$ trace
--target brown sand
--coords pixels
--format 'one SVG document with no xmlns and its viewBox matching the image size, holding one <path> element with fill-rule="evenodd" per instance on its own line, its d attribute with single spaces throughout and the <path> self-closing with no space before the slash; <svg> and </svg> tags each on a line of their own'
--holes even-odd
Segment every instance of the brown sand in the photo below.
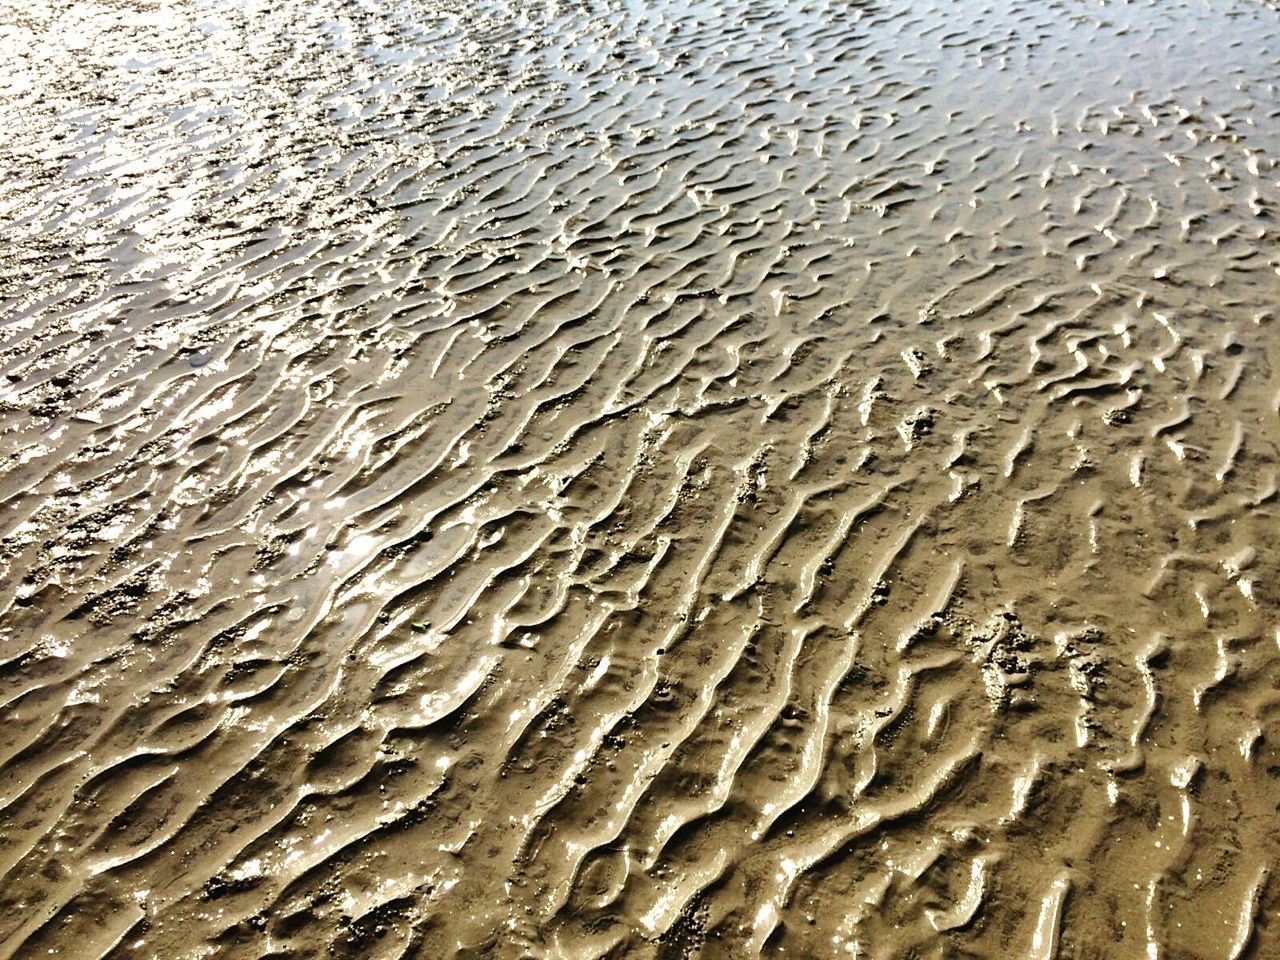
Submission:
<svg viewBox="0 0 1280 960">
<path fill-rule="evenodd" d="M 0 32 L 0 490 L 0 956 L 20 958 L 1149 958 L 1280 958 L 1280 508 L 1280 245 L 1280 7 L 1260 0 L 925 2 L 313 2 L 3 3 Z"/>
</svg>

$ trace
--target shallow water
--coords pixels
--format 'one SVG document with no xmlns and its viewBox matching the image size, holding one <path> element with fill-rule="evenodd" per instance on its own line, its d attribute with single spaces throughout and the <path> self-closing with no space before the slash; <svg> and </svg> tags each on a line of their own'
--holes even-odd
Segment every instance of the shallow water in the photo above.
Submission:
<svg viewBox="0 0 1280 960">
<path fill-rule="evenodd" d="M 0 957 L 221 958 L 1243 958 L 1280 957 L 1279 307 L 1280 7 L 1267 2 L 600 2 L 31 3 L 0 0 L 0 494 Z"/>
</svg>

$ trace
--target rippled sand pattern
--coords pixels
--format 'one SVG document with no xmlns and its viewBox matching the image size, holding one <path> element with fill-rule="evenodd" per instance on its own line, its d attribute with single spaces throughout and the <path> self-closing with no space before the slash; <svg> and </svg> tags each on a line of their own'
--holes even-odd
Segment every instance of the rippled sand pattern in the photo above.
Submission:
<svg viewBox="0 0 1280 960">
<path fill-rule="evenodd" d="M 619 2 L 34 2 L 1 0 L 0 97 L 0 956 L 20 958 L 1210 958 L 1280 958 L 1280 245 L 1280 7 L 1266 2 Z"/>
</svg>

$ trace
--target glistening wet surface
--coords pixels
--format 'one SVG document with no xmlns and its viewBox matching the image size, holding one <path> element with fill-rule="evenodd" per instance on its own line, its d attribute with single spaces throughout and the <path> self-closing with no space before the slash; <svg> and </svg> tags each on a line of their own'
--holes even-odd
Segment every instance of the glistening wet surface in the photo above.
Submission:
<svg viewBox="0 0 1280 960">
<path fill-rule="evenodd" d="M 1280 619 L 1278 605 L 1280 7 L 1260 0 L 925 2 L 305 2 L 0 2 L 0 571 L 0 956 L 20 958 L 1149 958 L 1280 958 Z"/>
</svg>

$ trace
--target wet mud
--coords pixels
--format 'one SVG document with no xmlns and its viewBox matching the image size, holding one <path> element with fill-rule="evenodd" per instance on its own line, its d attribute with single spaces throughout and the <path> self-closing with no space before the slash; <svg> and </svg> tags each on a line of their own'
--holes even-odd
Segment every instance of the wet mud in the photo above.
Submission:
<svg viewBox="0 0 1280 960">
<path fill-rule="evenodd" d="M 1280 6 L 1260 0 L 925 2 L 314 2 L 2 3 L 0 9 L 0 937 L 3 958 L 1033 958 L 1280 958 L 1280 508 L 1280 245 Z"/>
</svg>

